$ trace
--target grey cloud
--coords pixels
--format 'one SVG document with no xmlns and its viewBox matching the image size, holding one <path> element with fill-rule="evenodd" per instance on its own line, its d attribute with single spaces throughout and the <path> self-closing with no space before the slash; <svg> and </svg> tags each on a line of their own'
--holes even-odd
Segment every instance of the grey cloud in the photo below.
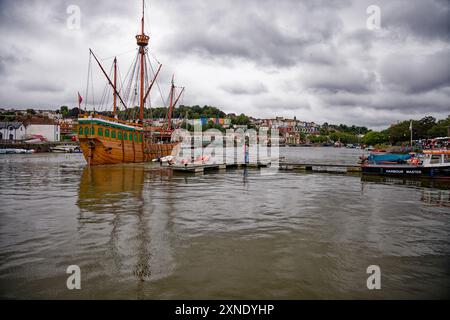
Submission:
<svg viewBox="0 0 450 320">
<path fill-rule="evenodd" d="M 0 75 L 3 74 L 7 76 L 8 70 L 13 70 L 15 66 L 23 63 L 27 63 L 31 61 L 30 57 L 28 52 L 19 47 L 13 45 L 9 47 L 0 47 Z"/>
<path fill-rule="evenodd" d="M 291 113 L 295 111 L 299 111 L 306 112 L 311 110 L 311 106 L 305 98 L 301 96 L 288 96 L 290 97 L 270 98 L 266 98 L 260 97 L 258 100 L 258 104 L 257 108 L 260 110 L 268 110 L 266 111 L 276 110 L 281 113 L 286 112 Z"/>
<path fill-rule="evenodd" d="M 420 0 L 404 0 L 400 1 L 390 1 L 381 7 L 382 23 L 383 27 L 397 30 L 405 34 L 406 36 L 411 35 L 426 40 L 438 38 L 447 41 L 450 39 L 450 8 L 448 0 L 430 0 L 426 1 Z"/>
<path fill-rule="evenodd" d="M 420 113 L 425 114 L 428 112 L 436 112 L 445 114 L 450 108 L 450 96 L 448 92 L 449 87 L 430 93 L 421 93 L 405 95 L 394 91 L 379 91 L 376 96 L 369 94 L 365 94 L 361 95 L 342 92 L 335 94 L 327 94 L 320 96 L 330 107 L 330 109 L 341 110 L 355 107 L 366 108 L 383 112 L 397 112 L 401 113 L 406 111 L 413 113 Z"/>
<path fill-rule="evenodd" d="M 412 55 L 398 54 L 390 56 L 383 61 L 381 68 L 381 78 L 384 85 L 401 90 L 407 93 L 413 93 L 429 91 L 450 85 L 450 49 L 445 49 L 429 55 Z"/>
<path fill-rule="evenodd" d="M 374 41 L 374 32 L 367 29 L 358 29 L 353 31 L 352 31 L 345 35 L 343 35 L 342 39 L 340 44 L 342 45 L 347 44 L 356 45 L 362 49 L 363 50 L 370 50 Z"/>
<path fill-rule="evenodd" d="M 240 83 L 234 82 L 232 83 L 224 84 L 219 88 L 226 92 L 232 94 L 239 95 L 246 94 L 255 95 L 267 92 L 268 91 L 266 86 L 261 82 L 242 82 Z"/>
<path fill-rule="evenodd" d="M 374 108 L 388 112 L 391 111 L 396 111 L 405 113 L 405 109 L 409 113 L 415 113 L 424 114 L 436 112 L 446 114 L 450 109 L 449 95 L 439 91 L 437 92 L 420 94 L 404 95 L 397 93 L 387 93 L 381 94 L 376 98 L 373 99 L 368 105 Z"/>
<path fill-rule="evenodd" d="M 50 93 L 60 92 L 64 91 L 64 87 L 62 84 L 54 83 L 46 83 L 41 81 L 43 80 L 37 80 L 33 81 L 29 80 L 21 80 L 16 83 L 17 88 L 21 91 L 38 92 L 52 92 Z"/>
<path fill-rule="evenodd" d="M 12 64 L 17 63 L 19 60 L 15 55 L 11 54 L 3 53 L 5 54 L 0 55 L 0 74 L 5 74 L 6 72 L 7 67 Z"/>
<path fill-rule="evenodd" d="M 358 70 L 353 68 L 347 67 L 348 68 L 332 69 L 328 68 L 322 69 L 320 73 L 312 75 L 303 81 L 307 89 L 313 92 L 319 93 L 331 93 L 346 92 L 358 94 L 367 93 L 373 90 L 374 82 L 376 77 L 373 72 L 362 70 Z"/>
<path fill-rule="evenodd" d="M 174 26 L 179 28 L 172 39 L 168 40 L 166 50 L 172 51 L 175 45 L 181 53 L 199 54 L 210 59 L 227 58 L 239 58 L 253 61 L 262 65 L 267 64 L 282 67 L 287 67 L 295 65 L 302 61 L 314 63 L 321 63 L 332 64 L 334 60 L 327 50 L 329 46 L 310 48 L 315 45 L 328 42 L 341 27 L 342 23 L 337 15 L 333 15 L 333 11 L 336 7 L 336 3 L 332 2 L 322 6 L 312 1 L 301 2 L 291 1 L 270 2 L 248 1 L 244 6 L 242 2 L 231 1 L 221 10 L 201 7 L 208 12 L 202 11 L 194 27 L 190 20 L 198 14 L 194 5 L 183 7 L 183 15 L 179 16 Z"/>
<path fill-rule="evenodd" d="M 380 0 L 382 31 L 374 32 L 365 29 L 365 5 L 358 1 L 304 0 L 218 1 L 213 4 L 207 0 L 147 0 L 147 20 L 152 41 L 149 49 L 164 65 L 159 80 L 165 94 L 173 72 L 178 83 L 187 87 L 184 104 L 215 105 L 228 112 L 245 113 L 256 117 L 295 116 L 318 122 L 338 122 L 364 125 L 385 126 L 398 120 L 429 114 L 446 117 L 450 108 L 449 58 L 450 54 L 449 2 L 438 0 L 418 1 Z M 134 36 L 139 24 L 140 1 L 98 1 L 80 0 L 44 1 L 0 0 L 0 33 L 2 40 L 0 51 L 0 104 L 18 108 L 36 107 L 47 108 L 76 104 L 76 92 L 86 90 L 87 50 L 91 46 L 101 59 L 118 54 L 121 74 L 126 73 L 135 53 L 119 55 L 135 47 Z M 81 30 L 69 33 L 66 27 L 67 7 L 71 3 L 81 8 Z M 95 65 L 97 97 L 101 95 L 105 82 Z M 151 103 L 159 103 L 159 90 L 154 90 Z M 108 68 L 112 61 L 101 60 Z"/>
</svg>

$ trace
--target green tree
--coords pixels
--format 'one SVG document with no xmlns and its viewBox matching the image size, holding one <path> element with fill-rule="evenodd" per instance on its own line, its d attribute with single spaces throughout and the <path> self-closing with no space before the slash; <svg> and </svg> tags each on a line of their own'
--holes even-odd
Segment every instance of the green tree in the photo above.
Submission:
<svg viewBox="0 0 450 320">
<path fill-rule="evenodd" d="M 387 138 L 385 134 L 381 132 L 373 131 L 369 131 L 371 132 L 366 133 L 362 139 L 362 142 L 367 145 L 372 145 L 381 144 L 387 141 Z"/>
<path fill-rule="evenodd" d="M 69 109 L 68 106 L 61 106 L 60 109 L 60 113 L 62 114 L 63 118 L 67 117 L 68 113 L 69 113 Z"/>
<path fill-rule="evenodd" d="M 383 132 L 385 135 L 389 137 L 389 141 L 393 144 L 398 144 L 404 142 L 408 142 L 410 139 L 410 128 L 411 120 L 406 120 L 390 127 Z M 431 116 L 427 116 L 419 120 L 412 120 L 413 139 L 421 139 L 433 137 L 432 136 L 433 131 L 430 132 L 431 129 L 436 126 L 436 119 Z"/>
<path fill-rule="evenodd" d="M 448 129 L 450 125 L 450 116 L 449 116 L 445 119 L 439 120 L 435 125 L 430 128 L 427 132 L 428 137 L 434 138 L 435 137 L 443 137 L 448 135 Z"/>
<path fill-rule="evenodd" d="M 70 109 L 69 113 L 68 111 L 68 116 L 72 118 L 74 118 L 78 117 L 80 111 L 78 107 L 73 107 L 75 108 Z"/>
<path fill-rule="evenodd" d="M 334 132 L 329 135 L 330 140 L 334 141 L 335 142 L 339 141 L 346 144 L 349 143 L 354 143 L 358 142 L 358 139 L 356 135 L 351 133 L 341 132 Z"/>
<path fill-rule="evenodd" d="M 307 137 L 310 142 L 315 143 L 320 143 L 327 142 L 328 140 L 328 136 L 322 135 L 310 135 Z"/>
<path fill-rule="evenodd" d="M 231 119 L 231 124 L 236 125 L 248 125 L 250 122 L 250 118 L 242 113 L 238 116 L 236 116 L 233 114 L 228 115 Z"/>
</svg>

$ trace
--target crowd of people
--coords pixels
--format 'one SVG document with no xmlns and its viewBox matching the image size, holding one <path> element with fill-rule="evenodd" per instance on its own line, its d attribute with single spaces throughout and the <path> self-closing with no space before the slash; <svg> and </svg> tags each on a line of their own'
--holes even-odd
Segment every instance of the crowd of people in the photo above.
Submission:
<svg viewBox="0 0 450 320">
<path fill-rule="evenodd" d="M 445 137 L 443 138 L 425 139 L 417 141 L 418 146 L 425 150 L 442 149 L 450 149 L 450 137 Z"/>
</svg>

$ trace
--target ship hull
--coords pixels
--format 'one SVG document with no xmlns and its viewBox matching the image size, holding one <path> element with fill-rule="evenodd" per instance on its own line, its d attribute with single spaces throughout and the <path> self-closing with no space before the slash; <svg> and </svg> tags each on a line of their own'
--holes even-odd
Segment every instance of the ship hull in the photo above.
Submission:
<svg viewBox="0 0 450 320">
<path fill-rule="evenodd" d="M 80 148 L 86 161 L 90 165 L 103 165 L 110 164 L 131 163 L 148 162 L 158 158 L 170 155 L 173 149 L 178 144 L 174 143 L 156 144 L 151 144 L 148 151 L 146 151 L 143 145 L 136 143 L 127 143 L 113 142 L 96 138 L 91 138 L 83 139 L 80 139 Z"/>
<path fill-rule="evenodd" d="M 79 119 L 78 136 L 80 147 L 88 165 L 94 166 L 99 165 L 148 162 L 152 160 L 170 155 L 178 143 L 160 140 L 159 142 L 154 136 L 152 139 L 147 138 L 146 132 L 139 128 L 135 128 L 131 126 L 111 122 L 100 119 Z"/>
</svg>

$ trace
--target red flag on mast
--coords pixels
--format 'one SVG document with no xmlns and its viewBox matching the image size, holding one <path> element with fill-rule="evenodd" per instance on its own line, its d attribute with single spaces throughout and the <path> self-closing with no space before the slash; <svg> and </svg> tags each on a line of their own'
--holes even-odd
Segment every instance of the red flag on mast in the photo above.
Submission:
<svg viewBox="0 0 450 320">
<path fill-rule="evenodd" d="M 83 100 L 79 92 L 78 93 L 78 100 L 79 108 Z"/>
</svg>

